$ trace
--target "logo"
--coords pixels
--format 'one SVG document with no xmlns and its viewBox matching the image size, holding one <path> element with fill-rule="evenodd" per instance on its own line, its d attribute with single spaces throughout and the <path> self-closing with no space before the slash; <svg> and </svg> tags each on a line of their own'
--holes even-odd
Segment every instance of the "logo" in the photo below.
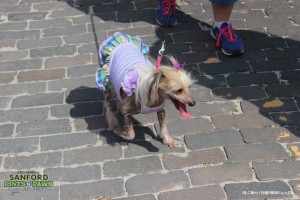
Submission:
<svg viewBox="0 0 300 200">
<path fill-rule="evenodd" d="M 34 171 L 19 171 L 17 172 L 9 175 L 8 179 L 4 182 L 4 187 L 7 188 L 16 190 L 16 189 L 29 191 L 27 190 L 40 190 L 48 188 L 52 188 L 54 186 L 53 181 L 49 180 L 49 179 L 48 175 L 44 174 L 39 174 L 38 172 Z"/>
</svg>

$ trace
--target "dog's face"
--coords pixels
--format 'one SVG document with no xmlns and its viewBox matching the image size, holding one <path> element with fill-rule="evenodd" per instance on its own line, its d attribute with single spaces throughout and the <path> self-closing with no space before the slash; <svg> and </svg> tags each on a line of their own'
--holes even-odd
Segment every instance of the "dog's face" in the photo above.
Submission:
<svg viewBox="0 0 300 200">
<path fill-rule="evenodd" d="M 189 74 L 183 70 L 178 70 L 174 68 L 164 67 L 159 67 L 154 74 L 154 78 L 150 88 L 149 95 L 149 99 L 148 106 L 154 105 L 158 102 L 158 98 L 162 97 L 164 99 L 171 99 L 177 109 L 181 107 L 185 107 L 185 105 L 195 106 L 195 102 L 191 96 L 189 88 L 193 84 L 193 80 L 191 79 Z"/>
</svg>

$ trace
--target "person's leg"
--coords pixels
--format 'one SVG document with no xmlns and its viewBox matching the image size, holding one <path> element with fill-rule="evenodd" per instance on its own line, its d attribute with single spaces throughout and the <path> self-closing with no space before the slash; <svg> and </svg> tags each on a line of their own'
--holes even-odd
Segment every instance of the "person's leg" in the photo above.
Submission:
<svg viewBox="0 0 300 200">
<path fill-rule="evenodd" d="M 166 26 L 166 25 L 171 26 L 175 26 L 177 23 L 177 19 L 175 15 L 175 11 L 178 6 L 176 3 L 176 0 L 157 0 L 158 4 L 158 6 L 156 10 L 156 20 L 159 25 Z"/>
<path fill-rule="evenodd" d="M 229 21 L 234 4 L 237 0 L 210 0 L 212 4 L 213 13 L 215 21 L 214 20 L 213 28 L 211 32 L 212 37 L 217 40 L 217 41 L 216 45 L 221 48 L 223 53 L 226 55 L 239 55 L 243 53 L 244 53 L 244 49 L 242 40 L 236 35 L 232 29 L 231 25 Z"/>
</svg>

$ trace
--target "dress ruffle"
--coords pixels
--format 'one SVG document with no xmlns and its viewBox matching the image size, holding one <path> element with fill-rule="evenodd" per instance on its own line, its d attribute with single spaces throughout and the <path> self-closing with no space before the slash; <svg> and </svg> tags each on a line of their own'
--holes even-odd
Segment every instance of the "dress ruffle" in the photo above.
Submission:
<svg viewBox="0 0 300 200">
<path fill-rule="evenodd" d="M 137 37 L 133 37 L 129 35 L 120 33 L 121 32 L 115 32 L 114 35 L 110 37 L 102 43 L 99 49 L 99 59 L 101 67 L 97 69 L 96 76 L 96 81 L 98 88 L 104 91 L 110 90 L 113 89 L 113 85 L 110 83 L 109 78 L 109 64 L 111 56 L 114 50 L 118 45 L 126 43 L 130 43 L 137 47 L 137 48 L 141 50 L 142 54 L 145 56 L 148 54 L 149 50 L 148 46 L 144 44 L 143 44 L 141 39 Z"/>
</svg>

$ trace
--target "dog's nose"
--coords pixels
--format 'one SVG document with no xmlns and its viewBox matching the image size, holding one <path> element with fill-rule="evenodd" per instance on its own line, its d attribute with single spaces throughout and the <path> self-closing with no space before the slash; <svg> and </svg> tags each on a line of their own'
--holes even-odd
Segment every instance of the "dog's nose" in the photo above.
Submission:
<svg viewBox="0 0 300 200">
<path fill-rule="evenodd" d="M 188 106 L 194 106 L 196 103 L 194 100 L 188 104 L 190 105 Z"/>
</svg>

